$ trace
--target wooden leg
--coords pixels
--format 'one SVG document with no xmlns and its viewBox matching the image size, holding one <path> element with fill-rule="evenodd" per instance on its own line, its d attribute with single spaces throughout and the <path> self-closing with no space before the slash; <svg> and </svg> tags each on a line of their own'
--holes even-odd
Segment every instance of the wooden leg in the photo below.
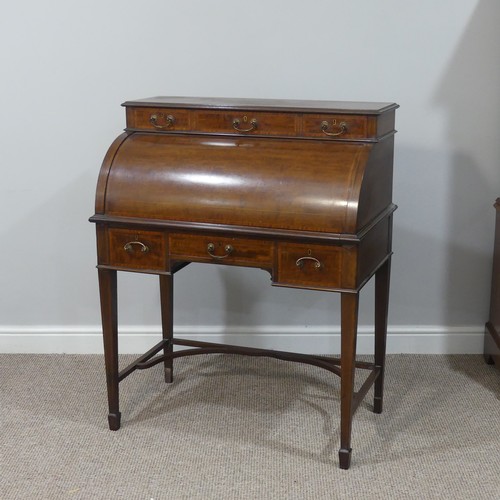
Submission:
<svg viewBox="0 0 500 500">
<path fill-rule="evenodd" d="M 353 412 L 353 404 L 357 329 L 359 297 L 357 293 L 342 293 L 341 296 L 341 409 L 341 446 L 339 452 L 339 458 L 340 468 L 344 469 L 348 469 L 350 465 L 351 455 L 352 450 L 351 445 L 351 436 Z"/>
<path fill-rule="evenodd" d="M 173 345 L 172 341 L 173 337 L 173 275 L 160 275 L 160 295 L 161 307 L 162 331 L 163 339 L 168 340 L 168 344 L 164 348 L 164 354 L 167 355 L 173 353 Z M 169 383 L 173 382 L 173 358 L 165 359 L 164 364 L 165 382 Z"/>
<path fill-rule="evenodd" d="M 375 365 L 381 370 L 374 384 L 374 413 L 381 413 L 383 408 L 383 395 L 385 364 L 387 329 L 387 324 L 389 296 L 390 268 L 391 264 L 390 257 L 376 273 L 375 278 L 375 340 L 374 359 Z"/>
<path fill-rule="evenodd" d="M 118 375 L 119 371 L 118 360 L 118 339 L 117 316 L 117 274 L 114 270 L 98 269 L 103 336 L 105 363 L 109 412 L 108 416 L 109 428 L 117 431 L 120 427 L 119 396 L 119 382 Z"/>
</svg>

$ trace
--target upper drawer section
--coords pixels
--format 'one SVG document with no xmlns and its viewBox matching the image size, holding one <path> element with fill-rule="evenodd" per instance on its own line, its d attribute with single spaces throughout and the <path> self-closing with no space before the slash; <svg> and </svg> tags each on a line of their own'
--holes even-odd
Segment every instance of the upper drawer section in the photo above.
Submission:
<svg viewBox="0 0 500 500">
<path fill-rule="evenodd" d="M 394 112 L 398 105 L 385 103 L 347 103 L 311 101 L 232 100 L 222 99 L 157 98 L 128 102 L 123 105 L 127 108 L 127 129 L 168 133 L 186 133 L 220 135 L 236 135 L 310 138 L 330 140 L 361 140 L 374 141 L 394 130 Z"/>
<path fill-rule="evenodd" d="M 299 136 L 300 124 L 300 117 L 292 113 L 276 113 L 254 112 L 245 110 L 229 111 L 197 110 L 150 108 L 132 107 L 127 109 L 127 128 L 132 129 L 146 131 L 175 132 L 189 132 L 214 134 L 284 136 Z"/>
</svg>

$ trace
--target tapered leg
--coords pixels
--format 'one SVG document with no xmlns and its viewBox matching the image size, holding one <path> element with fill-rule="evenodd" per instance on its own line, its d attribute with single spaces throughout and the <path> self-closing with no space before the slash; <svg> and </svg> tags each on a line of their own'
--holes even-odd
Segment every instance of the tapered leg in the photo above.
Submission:
<svg viewBox="0 0 500 500">
<path fill-rule="evenodd" d="M 381 370 L 374 384 L 374 413 L 381 413 L 383 408 L 383 395 L 385 364 L 387 329 L 388 308 L 389 300 L 389 293 L 390 271 L 391 262 L 390 257 L 376 273 L 375 278 L 375 340 L 374 359 L 375 365 Z"/>
<path fill-rule="evenodd" d="M 108 400 L 109 413 L 108 416 L 109 428 L 117 431 L 120 427 L 120 419 L 121 415 L 119 411 L 118 346 L 117 309 L 117 274 L 115 270 L 99 269 L 98 271 L 100 295 L 103 337 Z"/>
<path fill-rule="evenodd" d="M 357 329 L 359 297 L 357 293 L 342 293 L 341 296 L 341 409 L 341 446 L 339 452 L 339 458 L 340 468 L 344 469 L 348 469 L 350 465 L 351 455 L 352 450 L 351 445 L 351 436 L 353 412 L 353 404 Z"/>
<path fill-rule="evenodd" d="M 168 344 L 164 348 L 164 354 L 167 355 L 173 353 L 173 345 L 172 341 L 173 337 L 173 275 L 160 275 L 160 295 L 161 307 L 162 331 L 163 339 L 168 340 Z M 173 382 L 173 358 L 167 359 L 164 362 L 165 382 L 169 383 Z"/>
</svg>

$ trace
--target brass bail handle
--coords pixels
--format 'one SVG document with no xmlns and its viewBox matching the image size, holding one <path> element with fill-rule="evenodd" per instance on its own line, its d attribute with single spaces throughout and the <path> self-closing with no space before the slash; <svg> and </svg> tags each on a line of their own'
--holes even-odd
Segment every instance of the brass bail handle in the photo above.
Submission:
<svg viewBox="0 0 500 500">
<path fill-rule="evenodd" d="M 152 114 L 150 117 L 150 122 L 155 128 L 160 129 L 165 129 L 173 127 L 175 120 L 174 116 L 170 114 L 166 116 L 162 113 L 158 113 L 160 114 Z M 161 121 L 162 120 L 166 123 L 163 125 L 161 125 L 157 122 Z"/>
<path fill-rule="evenodd" d="M 327 131 L 330 125 L 329 125 L 328 121 L 322 121 L 321 124 L 321 130 L 324 134 L 328 136 L 333 137 L 339 136 L 347 132 L 347 123 L 344 121 L 340 122 L 338 126 L 339 130 L 336 132 L 329 132 Z M 337 124 L 335 120 L 334 120 L 332 124 L 332 126 Z"/>
<path fill-rule="evenodd" d="M 314 262 L 314 268 L 319 269 L 321 268 L 321 262 L 317 259 L 311 256 L 305 256 L 298 259 L 297 258 L 296 265 L 297 267 L 302 268 L 306 260 L 310 260 L 310 261 Z"/>
<path fill-rule="evenodd" d="M 144 253 L 146 253 L 149 251 L 149 247 L 143 243 L 139 241 L 135 240 L 137 241 L 131 241 L 125 244 L 123 248 L 125 248 L 123 249 L 129 253 L 135 252 L 134 251 L 133 245 L 136 245 L 140 247 L 140 251 Z"/>
<path fill-rule="evenodd" d="M 246 128 L 240 128 L 241 120 L 237 118 L 235 118 L 232 124 L 234 129 L 239 132 L 250 132 L 257 129 L 258 125 L 258 123 L 256 119 L 255 118 L 250 121 L 250 127 Z M 246 116 L 243 121 L 247 122 L 246 121 Z"/>
<path fill-rule="evenodd" d="M 222 259 L 226 258 L 233 252 L 234 248 L 230 245 L 229 244 L 225 245 L 224 250 L 226 252 L 225 255 L 219 256 L 214 254 L 215 248 L 215 244 L 210 242 L 207 246 L 207 253 L 213 258 L 218 259 Z"/>
</svg>

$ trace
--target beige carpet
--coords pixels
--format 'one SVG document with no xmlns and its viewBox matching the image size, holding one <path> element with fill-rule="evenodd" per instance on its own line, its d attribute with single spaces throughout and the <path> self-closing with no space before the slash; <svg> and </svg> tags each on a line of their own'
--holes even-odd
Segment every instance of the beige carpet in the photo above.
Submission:
<svg viewBox="0 0 500 500">
<path fill-rule="evenodd" d="M 339 378 L 318 368 L 270 359 L 223 355 L 205 355 L 175 360 L 175 384 L 163 384 L 160 364 L 148 371 L 136 372 L 121 384 L 122 429 L 117 432 L 108 431 L 103 361 L 101 356 L 52 355 L 0 355 L 0 499 L 344 499 L 500 499 L 500 372 L 485 364 L 481 356 L 434 356 L 388 355 L 385 410 L 381 415 L 372 414 L 370 393 L 356 414 L 353 431 L 353 458 L 350 471 L 339 470 L 337 460 L 339 441 Z"/>
</svg>

